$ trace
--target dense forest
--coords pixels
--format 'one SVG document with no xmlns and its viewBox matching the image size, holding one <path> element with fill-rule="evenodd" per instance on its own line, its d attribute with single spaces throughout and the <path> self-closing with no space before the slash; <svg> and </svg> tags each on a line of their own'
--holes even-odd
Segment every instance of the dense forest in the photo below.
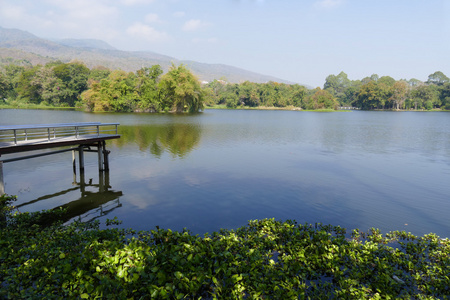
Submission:
<svg viewBox="0 0 450 300">
<path fill-rule="evenodd" d="M 339 107 L 350 107 L 367 110 L 379 109 L 384 110 L 413 110 L 450 109 L 450 79 L 440 71 L 430 74 L 425 82 L 416 79 L 404 80 L 396 80 L 389 76 L 378 77 L 377 73 L 360 80 L 350 80 L 344 72 L 337 75 L 328 75 L 322 88 L 309 89 L 301 85 L 272 82 L 262 83 L 255 83 L 247 81 L 237 84 L 228 83 L 225 79 L 201 84 L 185 65 L 172 66 L 165 75 L 159 65 L 142 68 L 133 73 L 120 70 L 113 70 L 100 66 L 89 69 L 81 61 L 63 62 L 51 62 L 44 65 L 32 65 L 26 60 L 11 60 L 2 62 L 0 69 L 0 105 L 17 106 L 21 104 L 30 104 L 60 107 L 79 107 L 90 111 L 143 112 L 159 112 L 163 111 L 182 112 L 196 112 L 205 107 L 225 106 L 229 108 L 250 107 L 261 107 L 315 110 L 320 109 L 339 109 Z"/>
<path fill-rule="evenodd" d="M 253 107 L 257 106 L 278 107 L 297 107 L 303 109 L 336 109 L 340 107 L 350 107 L 367 110 L 380 109 L 390 109 L 394 110 L 405 109 L 424 109 L 428 110 L 435 109 L 450 109 L 450 78 L 439 71 L 429 75 L 426 82 L 415 79 L 397 81 L 388 75 L 380 77 L 376 74 L 359 80 L 349 80 L 344 71 L 337 75 L 328 75 L 323 88 L 309 89 L 299 85 L 290 85 L 273 82 L 262 84 L 247 82 L 239 84 L 228 84 L 223 81 L 215 81 L 208 84 L 204 88 L 207 95 L 207 104 L 224 104 L 229 107 L 248 106 Z"/>
<path fill-rule="evenodd" d="M 82 107 L 90 111 L 113 111 L 118 112 L 141 111 L 157 112 L 162 111 L 187 112 L 196 112 L 203 108 L 204 92 L 195 76 L 183 65 L 178 66 L 173 65 L 166 74 L 162 75 L 163 71 L 159 65 L 144 67 L 135 72 L 127 72 L 120 70 L 110 70 L 101 66 L 89 69 L 81 62 L 75 61 L 70 63 L 54 62 L 49 63 L 44 66 L 40 65 L 32 66 L 28 64 L 15 62 L 2 66 L 0 70 L 0 104 L 5 104 L 13 106 L 23 103 L 59 107 Z"/>
</svg>

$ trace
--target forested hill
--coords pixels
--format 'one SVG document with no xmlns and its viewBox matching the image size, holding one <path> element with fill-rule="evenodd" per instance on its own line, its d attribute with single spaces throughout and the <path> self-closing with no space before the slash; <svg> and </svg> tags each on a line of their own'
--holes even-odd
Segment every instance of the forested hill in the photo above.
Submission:
<svg viewBox="0 0 450 300">
<path fill-rule="evenodd" d="M 120 69 L 126 71 L 135 71 L 145 66 L 160 65 L 164 71 L 168 70 L 172 63 L 178 64 L 182 63 L 188 66 L 197 77 L 203 81 L 212 81 L 216 79 L 226 78 L 227 82 L 236 83 L 247 81 L 262 83 L 272 81 L 284 83 L 293 83 L 288 81 L 270 76 L 264 75 L 227 65 L 219 64 L 209 64 L 192 61 L 181 61 L 175 58 L 148 51 L 146 52 L 134 52 L 117 50 L 105 42 L 97 40 L 82 40 L 72 39 L 56 40 L 52 41 L 38 37 L 28 32 L 16 29 L 8 29 L 0 27 L 0 63 L 8 63 L 8 59 L 20 60 L 23 59 L 35 64 L 44 64 L 50 61 L 60 60 L 64 62 L 69 62 L 73 60 L 78 60 L 82 61 L 90 68 L 100 65 L 112 69 Z"/>
</svg>

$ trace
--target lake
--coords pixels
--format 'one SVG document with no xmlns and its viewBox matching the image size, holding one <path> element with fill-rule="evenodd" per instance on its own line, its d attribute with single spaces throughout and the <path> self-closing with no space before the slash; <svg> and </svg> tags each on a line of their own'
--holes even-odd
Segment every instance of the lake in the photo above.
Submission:
<svg viewBox="0 0 450 300">
<path fill-rule="evenodd" d="M 116 217 L 123 221 L 121 227 L 148 230 L 158 227 L 180 230 L 185 227 L 197 234 L 244 226 L 250 219 L 273 218 L 280 220 L 294 219 L 299 223 L 323 223 L 364 230 L 374 227 L 386 232 L 393 230 L 404 230 L 420 235 L 433 232 L 442 237 L 450 237 L 450 112 L 378 112 L 361 111 L 322 113 L 317 112 L 246 110 L 208 110 L 197 115 L 89 113 L 73 111 L 23 110 L 0 110 L 0 125 L 83 122 L 118 122 L 121 139 L 107 142 L 107 148 L 110 152 L 110 173 L 99 177 L 96 154 L 85 154 L 85 185 L 80 185 L 79 173 L 74 179 L 70 152 L 3 164 L 6 193 L 18 196 L 19 211 L 35 211 L 65 205 L 69 208 L 69 216 L 87 221 L 97 219 L 103 221 Z"/>
</svg>

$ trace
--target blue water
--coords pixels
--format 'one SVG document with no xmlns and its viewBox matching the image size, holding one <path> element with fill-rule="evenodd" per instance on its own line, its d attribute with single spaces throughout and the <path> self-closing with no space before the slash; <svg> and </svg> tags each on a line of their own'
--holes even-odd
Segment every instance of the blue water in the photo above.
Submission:
<svg viewBox="0 0 450 300">
<path fill-rule="evenodd" d="M 79 186 L 79 173 L 74 183 L 70 152 L 24 161 L 5 163 L 4 170 L 7 194 L 17 194 L 21 212 L 52 208 L 67 203 L 78 211 L 83 220 L 98 219 L 102 221 L 116 216 L 123 221 L 121 227 L 132 227 L 138 230 L 152 229 L 157 226 L 179 230 L 185 227 L 198 234 L 245 225 L 249 219 L 274 218 L 281 220 L 294 219 L 301 223 L 324 223 L 365 230 L 375 226 L 383 231 L 404 230 L 420 235 L 431 232 L 450 238 L 450 114 L 446 112 L 367 112 L 361 111 L 328 113 L 284 111 L 209 110 L 197 115 L 113 114 L 97 114 L 67 111 L 0 110 L 0 125 L 97 121 L 104 122 L 119 122 L 120 140 L 108 142 L 110 154 L 109 193 L 102 193 L 97 186 L 100 180 L 95 153 L 86 157 L 86 181 L 91 183 L 83 194 Z M 79 207 L 96 207 L 85 211 Z"/>
</svg>

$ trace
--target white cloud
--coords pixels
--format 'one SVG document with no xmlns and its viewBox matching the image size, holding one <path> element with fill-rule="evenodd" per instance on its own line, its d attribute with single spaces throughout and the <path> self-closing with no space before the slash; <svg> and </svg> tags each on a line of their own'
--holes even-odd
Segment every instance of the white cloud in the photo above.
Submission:
<svg viewBox="0 0 450 300">
<path fill-rule="evenodd" d="M 316 7 L 328 9 L 334 8 L 339 6 L 343 4 L 344 2 L 344 0 L 320 0 L 315 3 Z"/>
<path fill-rule="evenodd" d="M 26 5 L 7 4 L 7 1 L 2 2 L 0 8 L 0 17 L 2 25 L 9 24 L 9 27 L 21 28 L 39 36 L 47 38 L 49 37 L 62 38 L 66 37 L 81 38 L 97 38 L 108 39 L 117 34 L 109 23 L 113 20 L 118 18 L 119 13 L 116 7 L 110 5 L 105 1 L 77 0 L 66 1 L 54 0 L 46 0 L 37 4 L 34 0 Z"/>
<path fill-rule="evenodd" d="M 154 0 L 121 0 L 121 3 L 128 6 L 137 5 L 143 5 L 150 4 L 154 2 Z"/>
<path fill-rule="evenodd" d="M 35 16 L 28 12 L 25 7 L 7 3 L 4 0 L 4 3 L 0 2 L 0 15 L 1 25 L 10 28 L 23 28 L 26 30 L 27 27 L 35 28 L 38 27 L 44 27 L 53 25 L 52 19 Z"/>
<path fill-rule="evenodd" d="M 145 21 L 148 23 L 161 23 L 161 21 L 158 15 L 154 13 L 150 13 L 145 16 Z"/>
<path fill-rule="evenodd" d="M 47 21 L 51 22 L 51 26 L 35 22 L 39 29 L 45 32 L 44 37 L 57 37 L 62 38 L 66 37 L 77 38 L 95 38 L 110 41 L 119 35 L 111 24 L 112 20 L 117 20 L 120 15 L 118 8 L 106 1 L 76 0 L 67 1 L 53 0 L 46 0 L 46 3 L 50 5 L 46 13 Z"/>
<path fill-rule="evenodd" d="M 12 5 L 7 5 L 5 2 L 3 5 L 2 3 L 2 7 L 0 10 L 0 16 L 2 16 L 2 19 L 9 19 L 20 20 L 25 16 L 25 12 L 23 8 L 18 6 Z"/>
<path fill-rule="evenodd" d="M 154 28 L 144 24 L 140 23 L 134 23 L 132 26 L 128 27 L 127 31 L 126 32 L 130 35 L 134 37 L 143 38 L 149 41 L 155 42 L 160 41 L 164 41 L 169 39 L 169 37 L 167 33 L 159 31 Z"/>
<path fill-rule="evenodd" d="M 188 21 L 182 26 L 182 30 L 185 31 L 194 31 L 209 25 L 209 24 L 200 20 L 196 19 L 192 19 Z"/>
</svg>

